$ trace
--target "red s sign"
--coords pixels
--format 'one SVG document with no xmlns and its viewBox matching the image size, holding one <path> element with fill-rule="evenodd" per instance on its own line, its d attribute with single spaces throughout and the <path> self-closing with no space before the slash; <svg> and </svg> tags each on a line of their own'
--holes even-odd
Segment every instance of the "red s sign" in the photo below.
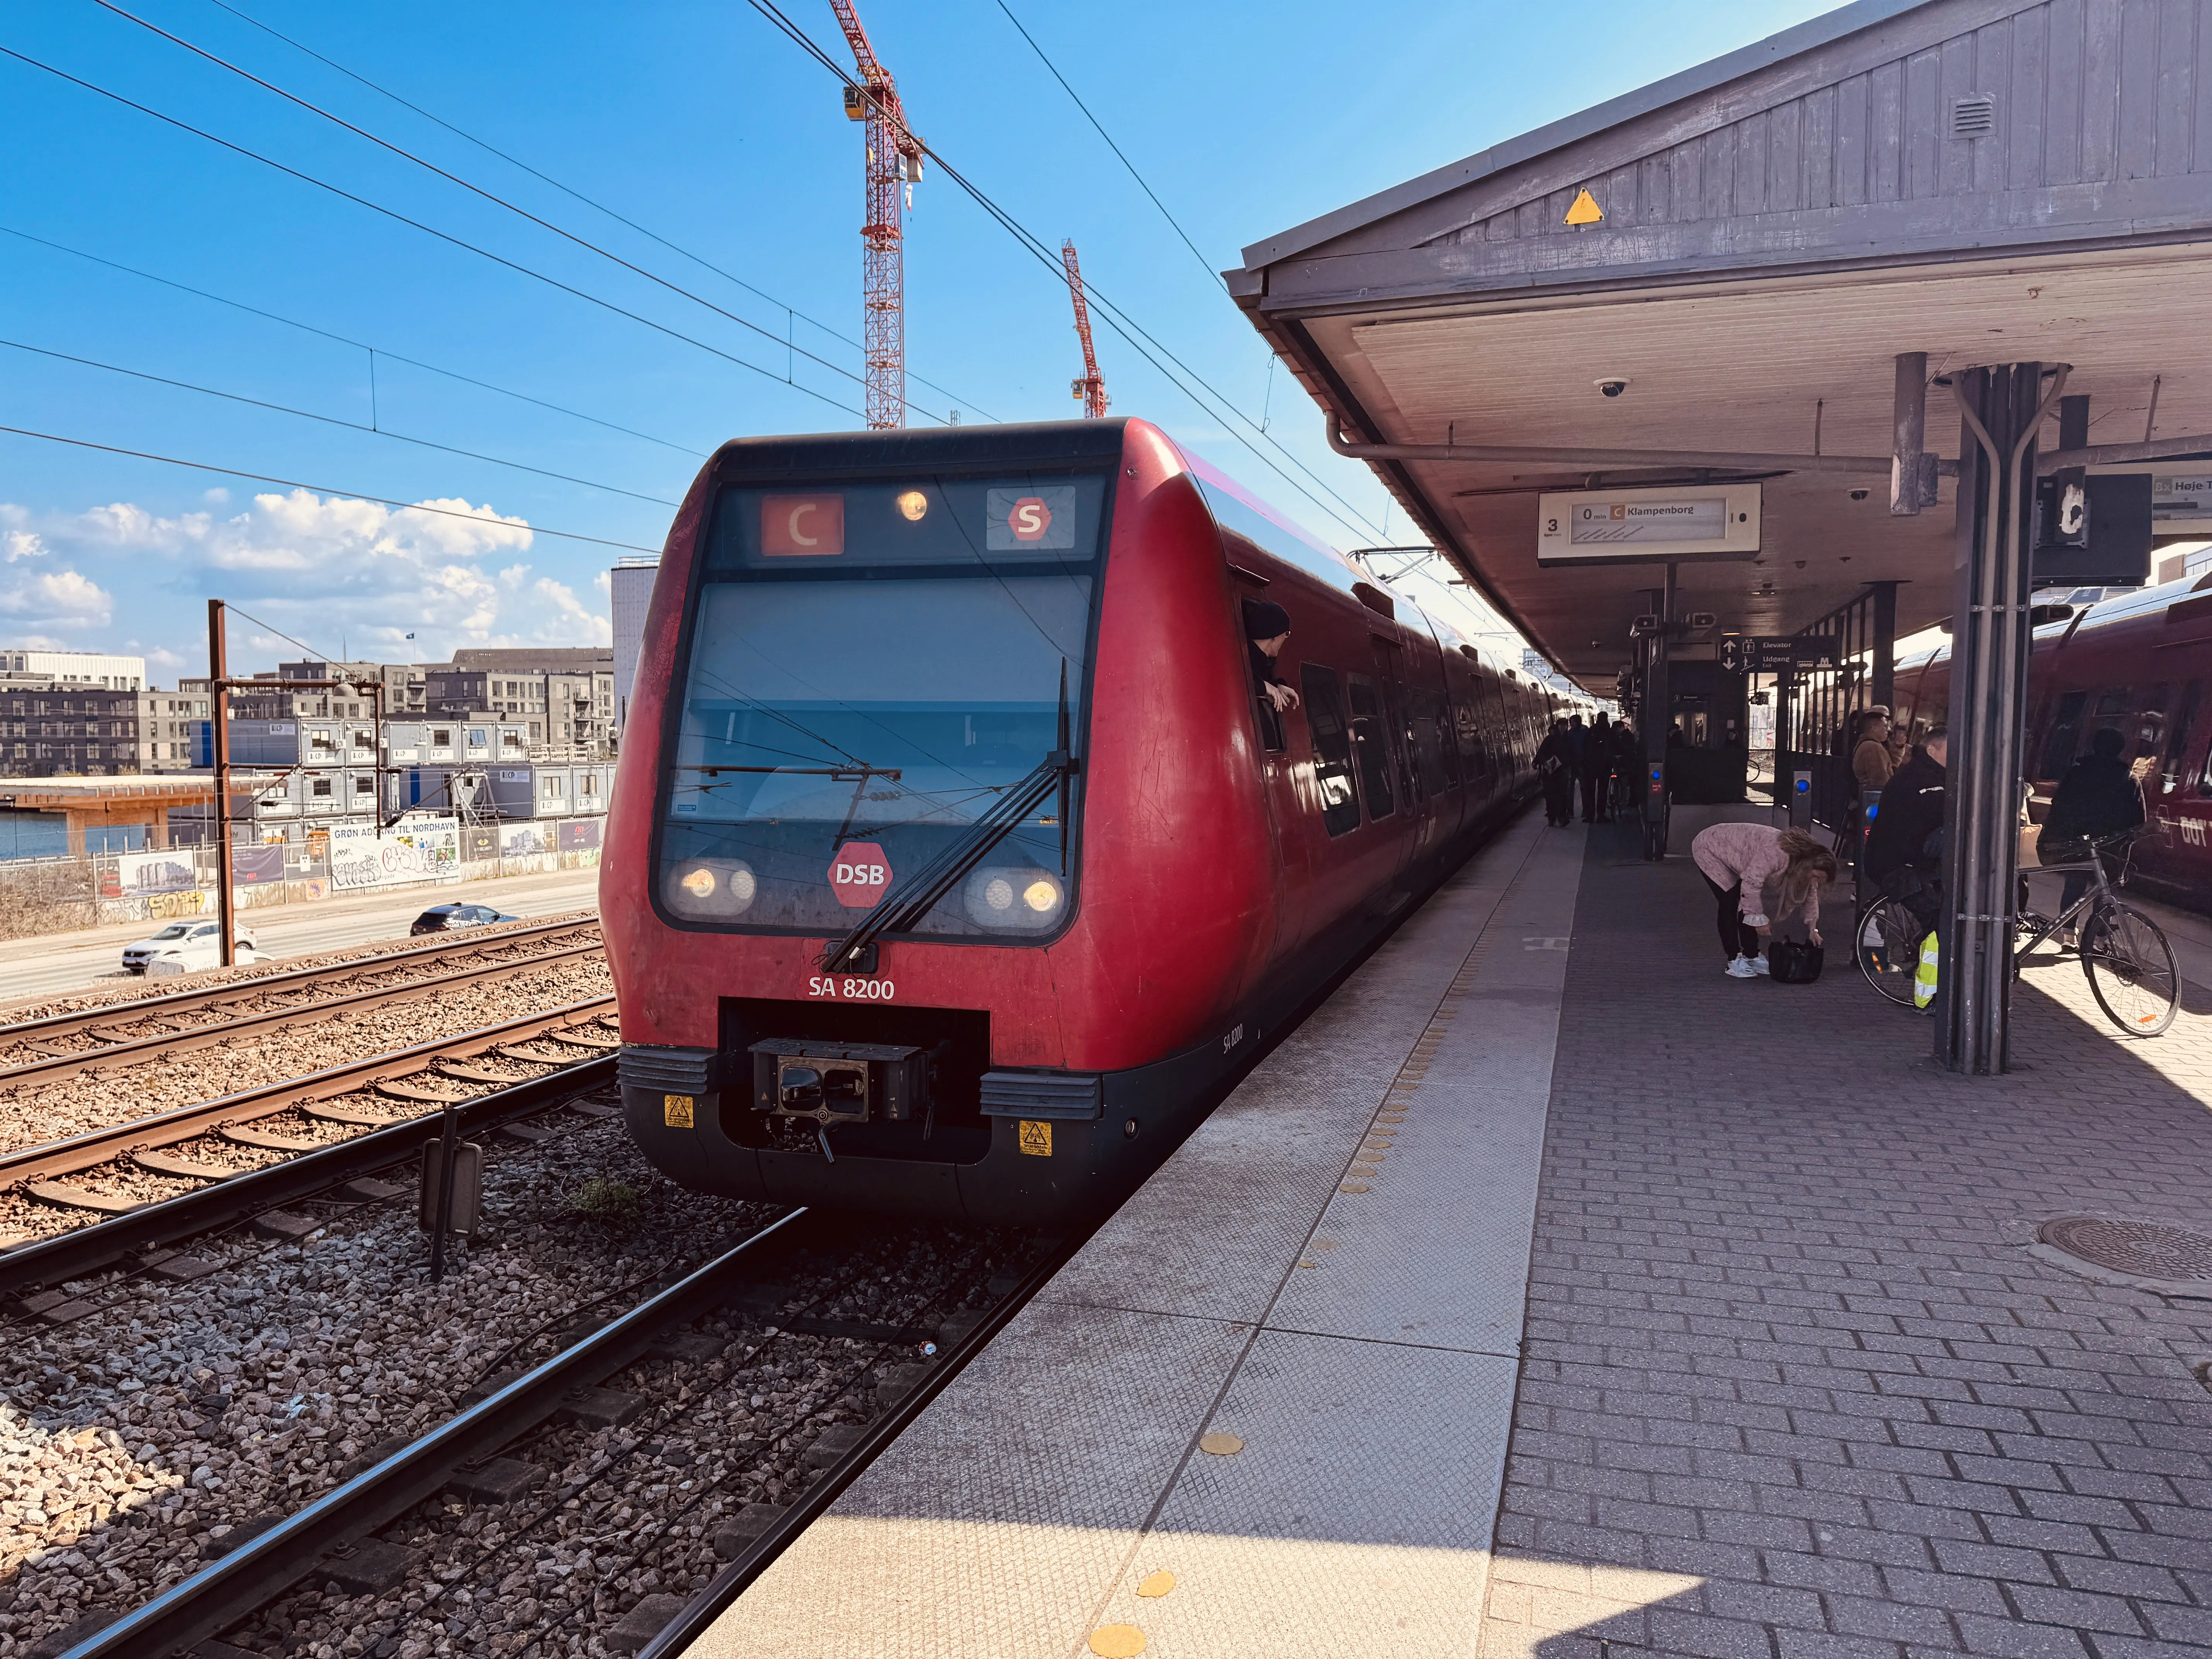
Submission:
<svg viewBox="0 0 2212 1659">
<path fill-rule="evenodd" d="M 1028 495 L 1018 499 L 1012 505 L 1008 516 L 1009 529 L 1017 540 L 1030 544 L 1042 540 L 1051 526 L 1053 515 L 1048 506 L 1040 496 Z"/>
<path fill-rule="evenodd" d="M 763 497 L 761 522 L 762 553 L 769 557 L 832 556 L 843 553 L 843 497 L 835 493 L 802 495 L 772 495 Z"/>
</svg>

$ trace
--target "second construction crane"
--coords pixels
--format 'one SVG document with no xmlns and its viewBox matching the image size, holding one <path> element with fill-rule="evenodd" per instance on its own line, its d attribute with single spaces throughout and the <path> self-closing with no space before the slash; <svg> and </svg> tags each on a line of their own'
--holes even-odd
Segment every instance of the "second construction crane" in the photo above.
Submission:
<svg viewBox="0 0 2212 1659">
<path fill-rule="evenodd" d="M 908 128 L 893 78 L 875 53 L 850 0 L 829 0 L 855 59 L 858 84 L 846 87 L 843 101 L 848 118 L 865 123 L 866 216 L 864 224 L 864 343 L 866 418 L 870 428 L 902 428 L 906 425 L 903 379 L 902 210 L 911 203 L 911 186 L 921 175 L 922 149 Z"/>
<path fill-rule="evenodd" d="M 1075 246 L 1071 239 L 1063 241 L 1062 257 L 1073 301 L 1075 329 L 1080 341 L 1085 368 L 1084 375 L 1071 381 L 1073 396 L 1084 403 L 1085 418 L 1097 418 L 1105 416 L 1109 402 L 1096 356 L 1086 301 Z"/>
</svg>

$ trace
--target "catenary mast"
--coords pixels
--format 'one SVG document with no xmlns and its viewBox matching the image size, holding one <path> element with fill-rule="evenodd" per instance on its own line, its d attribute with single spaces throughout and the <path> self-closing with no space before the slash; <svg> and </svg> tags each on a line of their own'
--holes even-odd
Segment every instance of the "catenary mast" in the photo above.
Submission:
<svg viewBox="0 0 2212 1659">
<path fill-rule="evenodd" d="M 829 0 L 854 58 L 860 86 L 847 86 L 843 100 L 848 118 L 865 123 L 866 216 L 863 228 L 866 419 L 871 429 L 904 428 L 902 211 L 911 201 L 911 185 L 921 175 L 921 149 L 908 131 L 893 79 L 876 55 L 850 0 Z"/>
</svg>

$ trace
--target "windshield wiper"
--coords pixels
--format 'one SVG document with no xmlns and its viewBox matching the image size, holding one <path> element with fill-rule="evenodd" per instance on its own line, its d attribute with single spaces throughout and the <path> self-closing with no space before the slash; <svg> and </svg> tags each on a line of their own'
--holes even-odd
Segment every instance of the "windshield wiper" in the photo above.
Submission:
<svg viewBox="0 0 2212 1659">
<path fill-rule="evenodd" d="M 1069 752 L 1070 724 L 1066 688 L 1066 666 L 1064 659 L 1060 670 L 1057 734 L 1059 745 L 1040 764 L 919 872 L 894 885 L 865 921 L 825 951 L 819 964 L 825 972 L 872 972 L 875 944 L 881 933 L 911 930 L 998 845 L 1057 791 L 1059 797 L 1061 873 L 1066 878 L 1070 791 L 1081 763 Z"/>
</svg>

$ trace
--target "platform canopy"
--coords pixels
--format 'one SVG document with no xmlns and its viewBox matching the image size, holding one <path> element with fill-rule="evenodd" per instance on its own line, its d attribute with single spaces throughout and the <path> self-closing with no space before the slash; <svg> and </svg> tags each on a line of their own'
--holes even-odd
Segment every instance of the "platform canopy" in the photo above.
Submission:
<svg viewBox="0 0 2212 1659">
<path fill-rule="evenodd" d="M 1718 631 L 1790 634 L 1879 581 L 1897 581 L 1900 634 L 1948 615 L 1956 541 L 1953 500 L 1962 425 L 1942 376 L 1978 365 L 2070 363 L 2066 393 L 2088 395 L 2089 453 L 2058 450 L 2056 420 L 2040 441 L 2044 465 L 2137 460 L 2204 449 L 2212 409 L 2212 0 L 1863 0 L 1796 27 L 1357 202 L 1252 246 L 1227 279 L 1240 304 L 1353 449 L 1378 444 L 1430 453 L 1369 457 L 1408 514 L 1547 655 L 1593 689 L 1609 687 L 1659 574 L 1655 565 L 1538 565 L 1540 492 L 1737 480 L 1760 483 L 1764 514 L 1757 561 L 1682 564 L 1681 611 L 1714 612 Z M 1903 354 L 1924 354 L 1925 444 L 1944 471 L 1935 505 L 1899 515 L 1891 505 Z M 1443 447 L 1523 451 L 1516 458 L 1435 456 Z"/>
</svg>

